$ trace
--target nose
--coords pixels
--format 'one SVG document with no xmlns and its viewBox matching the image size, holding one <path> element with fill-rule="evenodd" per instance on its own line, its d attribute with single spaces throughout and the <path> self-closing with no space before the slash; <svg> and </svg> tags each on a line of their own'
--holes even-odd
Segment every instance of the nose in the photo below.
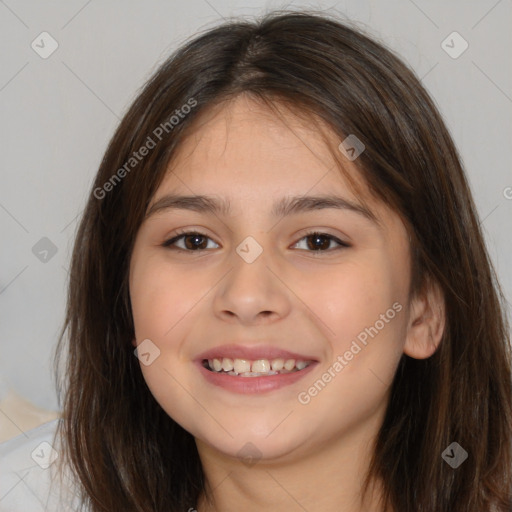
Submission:
<svg viewBox="0 0 512 512">
<path fill-rule="evenodd" d="M 258 324 L 264 322 L 272 322 L 287 316 L 290 310 L 290 296 L 291 292 L 284 283 L 277 269 L 277 265 L 272 264 L 265 250 L 253 261 L 246 260 L 235 251 L 230 260 L 231 267 L 217 289 L 214 301 L 215 314 L 224 321 L 237 322 L 244 325 Z"/>
</svg>

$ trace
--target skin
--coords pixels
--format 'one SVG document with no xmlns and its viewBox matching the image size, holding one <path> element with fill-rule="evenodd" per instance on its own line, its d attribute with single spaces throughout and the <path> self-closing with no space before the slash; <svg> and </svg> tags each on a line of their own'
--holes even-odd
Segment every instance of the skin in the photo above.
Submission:
<svg viewBox="0 0 512 512">
<path fill-rule="evenodd" d="M 378 485 L 365 503 L 360 503 L 359 491 L 372 451 L 372 443 L 382 422 L 393 377 L 402 352 L 417 358 L 430 357 L 438 345 L 444 325 L 444 306 L 436 288 L 409 301 L 410 263 L 409 235 L 398 215 L 368 195 L 365 199 L 381 226 L 351 210 L 325 209 L 300 213 L 278 220 L 269 216 L 273 202 L 287 195 L 335 194 L 360 204 L 336 166 L 319 133 L 286 111 L 281 119 L 250 98 L 242 96 L 211 111 L 181 146 L 149 207 L 168 193 L 216 195 L 231 200 L 232 216 L 226 216 L 182 210 L 163 210 L 147 218 L 138 231 L 130 267 L 130 291 L 136 336 L 134 346 L 149 338 L 161 353 L 150 365 L 140 367 L 152 394 L 166 412 L 195 437 L 203 468 L 214 498 L 210 503 L 201 496 L 197 511 L 273 510 L 339 512 L 380 511 Z M 267 344 L 314 356 L 320 362 L 308 375 L 291 386 L 258 395 L 240 395 L 206 383 L 193 361 L 203 351 L 236 340 L 249 345 Z M 298 394 L 308 390 L 366 328 L 373 325 L 397 302 L 402 308 L 307 405 L 298 402 Z M 182 228 L 203 233 L 209 238 L 194 242 L 206 248 L 185 253 L 161 246 Z M 247 236 L 252 236 L 264 251 L 253 263 L 246 263 L 235 250 Z M 324 240 L 323 248 L 315 251 L 314 239 L 304 237 L 309 230 L 327 233 L 351 245 L 339 248 L 335 241 Z M 249 453 L 248 442 L 257 447 L 253 464 L 240 460 Z M 356 167 L 346 158 L 345 167 L 359 181 Z M 176 243 L 184 249 L 186 238 Z"/>
</svg>

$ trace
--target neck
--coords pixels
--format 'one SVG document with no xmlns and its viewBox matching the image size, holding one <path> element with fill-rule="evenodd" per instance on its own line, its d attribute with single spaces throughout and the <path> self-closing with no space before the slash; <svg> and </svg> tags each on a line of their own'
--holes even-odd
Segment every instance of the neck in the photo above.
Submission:
<svg viewBox="0 0 512 512">
<path fill-rule="evenodd" d="M 372 417 L 364 427 L 360 425 L 338 438 L 325 440 L 323 444 L 301 449 L 273 459 L 262 459 L 251 466 L 234 457 L 227 456 L 196 439 L 209 493 L 209 499 L 203 494 L 198 501 L 197 512 L 232 512 L 242 510 L 249 512 L 265 510 L 291 510 L 314 512 L 385 512 L 379 503 L 382 488 L 377 484 L 370 488 L 367 496 L 362 500 L 362 486 L 373 450 L 373 443 L 382 417 Z"/>
</svg>

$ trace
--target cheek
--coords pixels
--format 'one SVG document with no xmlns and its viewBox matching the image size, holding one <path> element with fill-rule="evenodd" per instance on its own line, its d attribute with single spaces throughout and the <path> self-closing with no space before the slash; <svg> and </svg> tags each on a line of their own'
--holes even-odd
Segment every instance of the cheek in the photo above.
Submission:
<svg viewBox="0 0 512 512">
<path fill-rule="evenodd" d="M 328 276 L 305 283 L 301 293 L 308 297 L 307 301 L 321 320 L 317 324 L 323 326 L 323 333 L 329 344 L 329 353 L 322 370 L 329 373 L 325 377 L 332 392 L 325 392 L 325 399 L 329 394 L 333 398 L 342 391 L 349 401 L 351 392 L 355 401 L 358 393 L 377 393 L 391 382 L 401 353 L 405 332 L 405 303 L 407 288 L 407 275 L 398 271 L 398 267 L 389 259 L 380 257 L 374 260 L 363 258 L 333 270 Z"/>
<path fill-rule="evenodd" d="M 130 278 L 130 293 L 137 345 L 147 339 L 152 340 L 147 351 L 151 354 L 149 364 L 140 363 L 142 374 L 153 396 L 167 414 L 183 426 L 189 427 L 190 417 L 201 416 L 201 412 L 192 397 L 183 390 L 190 388 L 190 361 L 186 361 L 183 348 L 187 335 L 193 327 L 193 312 L 205 291 L 197 287 L 198 276 L 188 272 L 183 268 L 173 268 L 157 257 L 146 258 L 140 265 L 134 256 Z"/>
<path fill-rule="evenodd" d="M 172 337 L 174 328 L 201 299 L 199 284 L 194 281 L 198 279 L 197 274 L 187 272 L 179 267 L 174 269 L 157 258 L 152 258 L 140 266 L 135 263 L 131 277 L 130 286 L 130 294 L 137 341 L 147 338 L 164 341 Z"/>
<path fill-rule="evenodd" d="M 376 410 L 383 412 L 389 387 L 393 379 L 402 350 L 404 306 L 402 292 L 390 272 L 379 266 L 372 267 L 361 262 L 332 275 L 328 286 L 311 293 L 310 297 L 325 327 L 325 338 L 329 344 L 329 355 L 313 378 L 304 384 L 298 399 L 303 413 L 309 417 L 323 418 L 323 428 L 334 436 L 342 428 L 349 428 L 373 415 Z"/>
<path fill-rule="evenodd" d="M 381 326 L 380 316 L 392 308 L 393 303 L 402 301 L 404 296 L 401 283 L 396 279 L 393 271 L 385 261 L 381 261 L 372 263 L 362 259 L 332 268 L 328 271 L 305 274 L 300 287 L 300 295 L 321 321 L 325 328 L 325 335 L 331 342 L 333 349 L 343 349 L 347 341 L 353 339 L 366 328 L 379 322 L 378 327 Z M 393 309 L 389 314 L 395 317 Z"/>
</svg>

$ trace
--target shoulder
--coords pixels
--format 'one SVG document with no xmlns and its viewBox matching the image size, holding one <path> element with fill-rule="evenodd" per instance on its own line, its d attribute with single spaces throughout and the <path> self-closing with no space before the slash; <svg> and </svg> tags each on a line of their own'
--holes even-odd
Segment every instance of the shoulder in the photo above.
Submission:
<svg viewBox="0 0 512 512">
<path fill-rule="evenodd" d="M 0 512 L 74 512 L 77 508 L 77 501 L 72 488 L 68 483 L 64 483 L 57 477 L 56 462 L 59 458 L 60 444 L 56 434 L 59 423 L 63 419 L 56 419 L 19 435 L 0 444 Z"/>
</svg>

